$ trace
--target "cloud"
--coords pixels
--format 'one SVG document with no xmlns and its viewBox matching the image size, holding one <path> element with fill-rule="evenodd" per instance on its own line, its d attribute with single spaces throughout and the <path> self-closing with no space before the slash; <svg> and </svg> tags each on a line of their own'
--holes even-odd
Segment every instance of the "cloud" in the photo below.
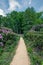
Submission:
<svg viewBox="0 0 43 65">
<path fill-rule="evenodd" d="M 0 10 L 0 15 L 5 16 L 6 16 L 3 10 L 1 8 Z"/>
<path fill-rule="evenodd" d="M 33 0 L 22 0 L 22 3 L 25 3 L 23 4 L 27 6 L 28 4 L 28 6 L 31 5 L 32 1 Z"/>
<path fill-rule="evenodd" d="M 41 6 L 38 11 L 39 12 L 43 11 L 43 6 Z"/>
<path fill-rule="evenodd" d="M 21 6 L 17 1 L 13 0 L 9 0 L 9 6 L 8 10 L 11 11 L 16 10 L 17 6 L 20 10 Z"/>
<path fill-rule="evenodd" d="M 29 3 L 30 6 L 32 2 L 32 0 L 30 0 Z"/>
<path fill-rule="evenodd" d="M 31 7 L 32 1 L 33 0 L 21 0 L 22 8 L 20 9 L 24 10 L 28 7 Z"/>
</svg>

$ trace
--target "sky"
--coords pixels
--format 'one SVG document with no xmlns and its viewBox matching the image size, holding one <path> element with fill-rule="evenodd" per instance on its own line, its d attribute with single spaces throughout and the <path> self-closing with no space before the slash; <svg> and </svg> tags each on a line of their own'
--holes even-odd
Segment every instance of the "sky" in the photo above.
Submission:
<svg viewBox="0 0 43 65">
<path fill-rule="evenodd" d="M 34 7 L 37 12 L 43 11 L 43 0 L 0 0 L 0 15 L 1 15 L 5 16 L 6 14 L 7 13 L 8 13 L 14 10 L 19 11 L 25 11 L 26 8 L 30 7 Z"/>
</svg>

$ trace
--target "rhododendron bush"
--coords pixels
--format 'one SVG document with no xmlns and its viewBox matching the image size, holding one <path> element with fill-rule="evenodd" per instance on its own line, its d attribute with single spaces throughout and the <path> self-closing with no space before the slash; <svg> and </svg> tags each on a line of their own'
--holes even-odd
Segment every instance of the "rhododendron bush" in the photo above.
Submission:
<svg viewBox="0 0 43 65">
<path fill-rule="evenodd" d="M 14 43 L 14 48 L 16 46 L 17 43 L 16 42 L 18 40 L 18 36 L 12 32 L 9 31 L 9 29 L 7 30 L 7 29 L 5 30 L 5 29 L 2 30 L 2 29 L 0 29 L 0 54 L 2 54 L 4 50 L 5 51 L 6 50 L 6 51 L 11 51 L 11 47 L 10 50 L 9 49 L 10 46 L 13 45 L 13 43 Z M 15 43 L 14 42 L 15 42 Z"/>
</svg>

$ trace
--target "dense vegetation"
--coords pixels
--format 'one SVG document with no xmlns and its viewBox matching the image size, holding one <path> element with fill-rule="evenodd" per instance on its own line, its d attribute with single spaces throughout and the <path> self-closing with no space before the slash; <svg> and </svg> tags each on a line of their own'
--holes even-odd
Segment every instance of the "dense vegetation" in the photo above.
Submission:
<svg viewBox="0 0 43 65">
<path fill-rule="evenodd" d="M 0 58 L 1 60 L 0 60 L 0 65 L 3 65 L 4 64 L 4 65 L 9 65 L 9 64 L 6 64 L 6 63 L 9 63 L 8 58 L 10 53 L 11 54 L 12 50 L 14 49 L 14 46 L 16 47 L 17 43 L 16 41 L 18 40 L 19 38 L 18 38 L 18 35 L 16 35 L 16 34 L 24 34 L 24 38 L 26 43 L 26 42 L 27 48 L 29 54 L 32 62 L 32 65 L 43 65 L 43 12 L 36 12 L 32 6 L 31 8 L 28 8 L 26 10 L 22 12 L 13 11 L 14 12 L 8 13 L 6 17 L 0 16 L 0 28 L 6 27 L 12 29 L 14 33 L 16 33 L 16 34 L 12 34 L 10 33 L 9 34 L 7 33 L 7 36 L 6 33 L 3 32 L 0 32 L 0 54 L 1 55 Z M 2 40 L 1 38 L 3 38 Z M 7 60 L 8 62 L 6 62 Z M 35 30 L 33 31 L 33 30 Z M 3 44 L 3 43 L 5 43 Z M 10 56 L 10 57 L 12 57 Z M 5 29 L 5 28 L 4 28 Z M 6 31 L 5 31 L 6 32 Z M 8 31 L 9 32 L 9 31 Z M 13 44 L 12 43 L 13 43 Z M 10 58 L 9 58 L 10 59 Z M 6 62 L 6 63 L 5 63 Z"/>
<path fill-rule="evenodd" d="M 24 38 L 26 43 L 28 54 L 30 55 L 31 61 L 32 62 L 31 65 L 43 65 L 43 32 L 36 32 L 32 31 L 30 32 L 26 32 L 28 33 L 24 34 Z"/>
<path fill-rule="evenodd" d="M 6 15 L 8 16 L 4 17 L 0 16 L 0 26 L 4 27 L 2 26 L 10 28 L 15 32 L 18 33 L 24 33 L 25 31 L 29 31 L 32 27 L 33 25 L 42 24 L 43 24 L 43 12 L 39 12 L 37 13 L 34 9 L 32 6 L 31 8 L 27 8 L 24 12 L 20 12 L 14 11 Z"/>
<path fill-rule="evenodd" d="M 13 33 L 10 29 L 4 28 L 5 29 L 1 28 L 0 29 L 0 65 L 10 65 L 10 63 L 14 54 L 15 54 L 16 47 L 18 44 L 19 36 L 18 35 Z"/>
</svg>

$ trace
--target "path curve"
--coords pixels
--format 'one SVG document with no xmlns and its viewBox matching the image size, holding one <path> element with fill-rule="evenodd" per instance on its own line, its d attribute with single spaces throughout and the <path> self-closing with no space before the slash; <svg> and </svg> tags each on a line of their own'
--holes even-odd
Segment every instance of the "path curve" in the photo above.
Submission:
<svg viewBox="0 0 43 65">
<path fill-rule="evenodd" d="M 26 51 L 26 46 L 22 37 L 21 36 L 19 43 L 16 53 L 10 65 L 30 65 L 30 59 L 28 58 L 27 49 Z"/>
</svg>

